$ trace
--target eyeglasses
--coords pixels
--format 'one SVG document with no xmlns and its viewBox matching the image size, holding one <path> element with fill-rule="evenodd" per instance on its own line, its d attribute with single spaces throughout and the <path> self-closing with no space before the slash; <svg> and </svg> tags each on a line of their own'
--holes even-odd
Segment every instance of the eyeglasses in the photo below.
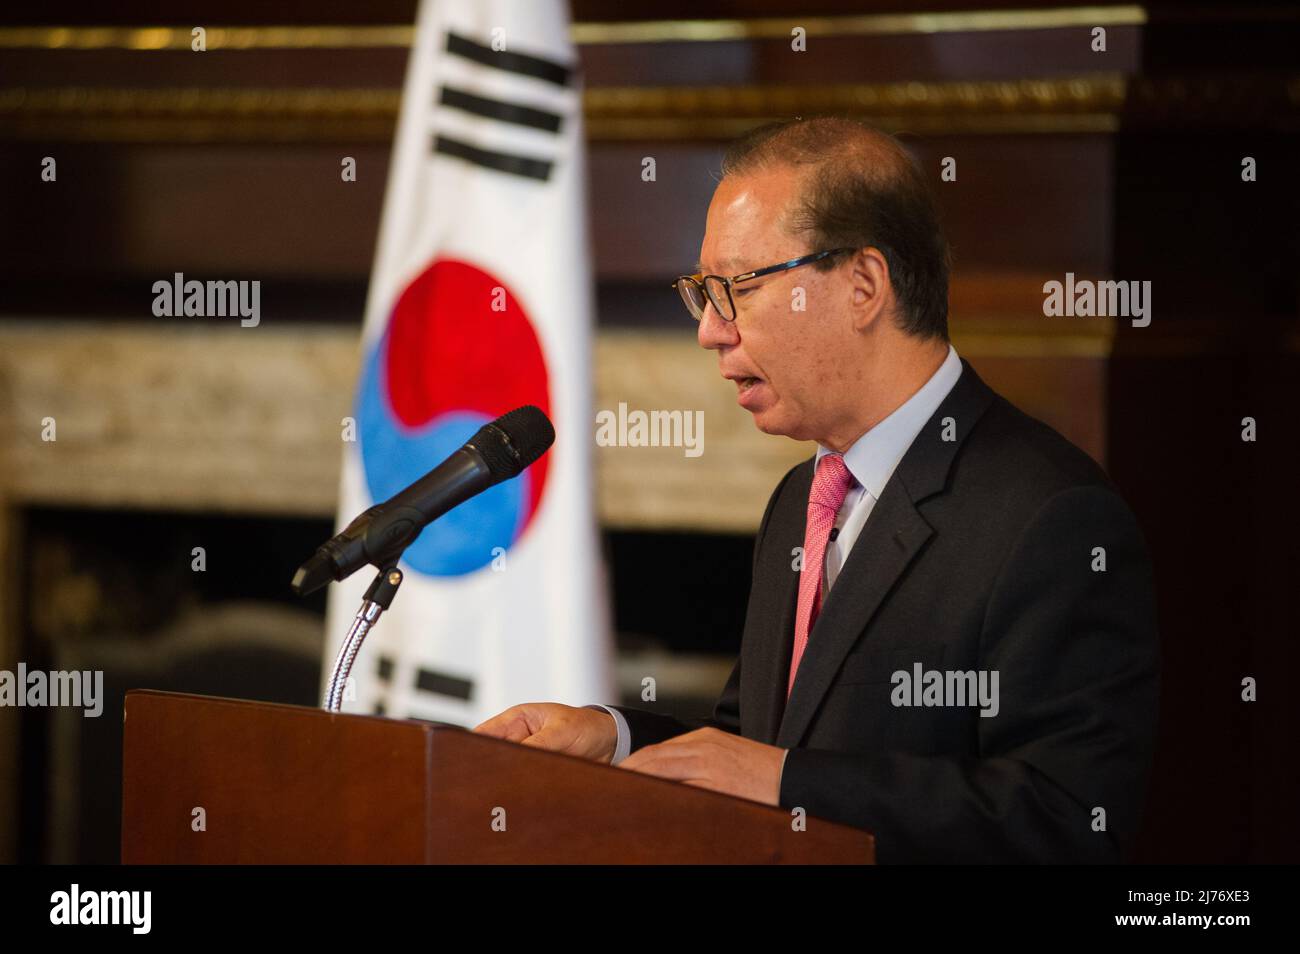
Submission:
<svg viewBox="0 0 1300 954">
<path fill-rule="evenodd" d="M 673 284 L 695 320 L 701 321 L 707 304 L 712 304 L 722 320 L 735 321 L 736 310 L 732 292 L 732 286 L 778 272 L 807 265 L 836 254 L 853 251 L 853 248 L 839 248 L 814 253 L 778 264 L 743 273 L 730 278 L 714 275 L 695 274 L 679 276 Z"/>
</svg>

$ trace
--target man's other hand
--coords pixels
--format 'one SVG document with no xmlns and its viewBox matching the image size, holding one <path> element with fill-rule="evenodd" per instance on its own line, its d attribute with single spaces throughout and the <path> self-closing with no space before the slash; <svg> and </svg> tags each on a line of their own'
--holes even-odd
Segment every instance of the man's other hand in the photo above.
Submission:
<svg viewBox="0 0 1300 954">
<path fill-rule="evenodd" d="M 553 703 L 530 703 L 513 706 L 477 726 L 473 730 L 493 737 L 602 762 L 608 764 L 613 758 L 617 743 L 617 729 L 614 717 L 605 711 Z"/>
<path fill-rule="evenodd" d="M 619 763 L 619 767 L 685 783 L 774 806 L 779 804 L 782 772 L 786 750 L 712 728 L 704 728 L 673 737 L 664 742 L 643 747 Z"/>
</svg>

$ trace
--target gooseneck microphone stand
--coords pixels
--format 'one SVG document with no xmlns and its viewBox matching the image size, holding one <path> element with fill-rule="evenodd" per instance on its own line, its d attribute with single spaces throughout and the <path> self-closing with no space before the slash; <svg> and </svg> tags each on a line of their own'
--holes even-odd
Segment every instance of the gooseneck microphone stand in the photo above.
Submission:
<svg viewBox="0 0 1300 954">
<path fill-rule="evenodd" d="M 397 566 L 397 559 L 392 559 L 381 569 L 366 592 L 350 629 L 337 655 L 326 690 L 322 708 L 331 712 L 340 712 L 344 691 L 355 660 L 366 637 L 375 626 L 382 613 L 389 608 L 403 579 L 403 574 Z"/>
</svg>

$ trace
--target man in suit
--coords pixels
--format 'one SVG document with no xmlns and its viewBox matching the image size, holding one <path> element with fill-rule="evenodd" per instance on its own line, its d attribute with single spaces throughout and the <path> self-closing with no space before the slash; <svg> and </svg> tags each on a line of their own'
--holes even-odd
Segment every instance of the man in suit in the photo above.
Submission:
<svg viewBox="0 0 1300 954">
<path fill-rule="evenodd" d="M 689 724 L 664 713 L 625 707 L 517 705 L 480 725 L 478 731 L 780 806 L 874 831 L 879 861 L 1109 862 L 1118 860 L 1138 824 L 1155 736 L 1158 656 L 1150 565 L 1135 519 L 1097 464 L 1058 434 L 994 394 L 949 344 L 947 330 L 948 250 L 925 178 L 896 140 L 852 120 L 821 118 L 772 124 L 730 148 L 708 214 L 698 274 L 678 279 L 678 290 L 698 323 L 698 334 L 762 432 L 817 442 L 816 456 L 787 472 L 768 501 L 755 541 L 752 584 L 740 657 L 709 720 Z"/>
</svg>

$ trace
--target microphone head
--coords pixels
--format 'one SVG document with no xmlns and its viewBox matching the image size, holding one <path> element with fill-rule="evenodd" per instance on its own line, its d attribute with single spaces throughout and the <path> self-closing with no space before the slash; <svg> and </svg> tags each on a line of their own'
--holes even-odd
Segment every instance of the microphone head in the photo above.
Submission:
<svg viewBox="0 0 1300 954">
<path fill-rule="evenodd" d="M 314 592 L 335 578 L 334 566 L 322 547 L 306 562 L 298 568 L 290 585 L 296 596 L 304 596 Z"/>
<path fill-rule="evenodd" d="M 553 426 L 543 411 L 533 405 L 525 405 L 509 412 L 481 428 L 468 443 L 480 454 L 493 477 L 498 481 L 513 478 L 541 457 L 552 444 L 555 436 Z"/>
</svg>

